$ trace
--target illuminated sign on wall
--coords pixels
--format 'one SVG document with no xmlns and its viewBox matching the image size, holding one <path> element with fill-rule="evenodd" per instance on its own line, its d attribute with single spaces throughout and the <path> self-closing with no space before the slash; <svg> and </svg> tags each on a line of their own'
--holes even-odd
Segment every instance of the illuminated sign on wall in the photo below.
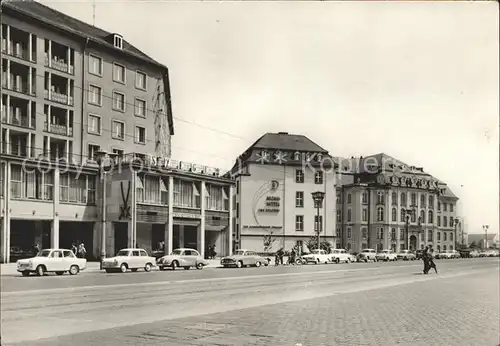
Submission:
<svg viewBox="0 0 500 346">
<path fill-rule="evenodd" d="M 268 196 L 265 201 L 265 207 L 263 208 L 259 208 L 258 211 L 261 212 L 266 212 L 275 213 L 280 211 L 280 197 L 272 196 Z"/>
</svg>

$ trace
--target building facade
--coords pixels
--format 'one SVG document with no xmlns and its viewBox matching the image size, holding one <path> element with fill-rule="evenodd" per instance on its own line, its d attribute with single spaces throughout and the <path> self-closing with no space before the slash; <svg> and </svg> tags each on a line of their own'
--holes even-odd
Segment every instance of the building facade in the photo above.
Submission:
<svg viewBox="0 0 500 346">
<path fill-rule="evenodd" d="M 141 245 L 147 249 L 157 248 L 158 223 L 168 230 L 172 241 L 166 247 L 194 244 L 203 252 L 202 240 L 217 242 L 227 251 L 229 247 L 218 236 L 201 234 L 193 241 L 192 231 L 181 230 L 203 226 L 213 232 L 228 231 L 229 217 L 222 191 L 228 196 L 232 181 L 211 174 L 190 172 L 178 164 L 169 164 L 167 169 L 151 173 L 155 178 L 151 181 L 142 173 L 138 173 L 137 182 L 144 178 L 146 182 L 134 203 L 130 200 L 127 207 L 136 211 L 126 214 L 137 221 L 129 227 L 107 215 L 108 203 L 103 198 L 103 180 L 97 158 L 104 152 L 113 154 L 115 167 L 127 157 L 146 159 L 146 154 L 161 158 L 169 158 L 171 154 L 171 137 L 174 133 L 170 97 L 168 69 L 130 44 L 120 35 L 91 26 L 34 1 L 2 2 L 1 31 L 1 104 L 0 147 L 1 161 L 0 178 L 1 242 L 0 253 L 3 263 L 15 259 L 10 253 L 31 249 L 36 244 L 45 247 L 70 247 L 73 242 L 84 241 L 90 258 L 98 258 L 104 254 L 114 254 L 116 246 Z M 181 215 L 176 208 L 182 206 L 194 211 L 196 221 L 180 223 L 185 217 L 175 217 L 170 221 L 165 215 Z M 188 207 L 189 195 L 197 191 L 200 195 L 191 199 L 205 201 Z M 115 241 L 114 237 L 127 228 L 130 235 Z M 160 216 L 154 218 L 148 208 L 157 208 Z M 200 191 L 207 191 L 204 196 L 217 196 L 217 202 L 202 196 Z M 184 193 L 180 200 L 176 198 L 179 187 Z M 113 174 L 108 177 L 109 184 L 115 179 Z M 128 196 L 136 196 L 135 188 Z M 130 175 L 127 181 L 137 181 Z"/>
<path fill-rule="evenodd" d="M 454 249 L 457 238 L 457 228 L 455 224 L 458 198 L 454 195 L 447 185 L 427 173 L 420 167 L 410 166 L 383 153 L 367 157 L 345 159 L 340 162 L 343 178 L 339 180 L 336 189 L 337 208 L 336 215 L 338 247 L 354 252 L 359 252 L 366 247 L 378 250 L 391 249 L 395 251 L 423 249 L 427 244 L 440 251 Z"/>
<path fill-rule="evenodd" d="M 321 239 L 333 245 L 336 232 L 335 215 L 335 184 L 334 163 L 328 152 L 304 136 L 281 133 L 267 133 L 260 138 L 239 157 L 231 173 L 237 183 L 233 197 L 235 214 L 233 220 L 234 236 L 234 247 L 249 249 L 261 252 L 273 252 L 281 248 L 289 250 L 296 245 L 305 245 L 320 229 Z M 318 211 L 314 204 L 311 193 L 317 191 L 325 192 L 324 200 Z"/>
</svg>

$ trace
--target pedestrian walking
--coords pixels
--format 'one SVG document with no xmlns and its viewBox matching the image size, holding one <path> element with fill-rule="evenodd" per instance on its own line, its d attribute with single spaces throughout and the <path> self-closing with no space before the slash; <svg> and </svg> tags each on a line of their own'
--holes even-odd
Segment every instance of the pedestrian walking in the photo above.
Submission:
<svg viewBox="0 0 500 346">
<path fill-rule="evenodd" d="M 426 274 L 428 274 L 429 269 L 429 265 L 430 247 L 428 246 L 426 246 L 422 254 L 422 258 L 424 265 L 423 273 Z"/>
<path fill-rule="evenodd" d="M 434 269 L 436 274 L 438 273 L 436 264 L 435 263 L 433 260 L 434 256 L 434 252 L 432 248 L 430 248 L 430 251 L 428 253 L 428 272 L 430 269 Z"/>
</svg>

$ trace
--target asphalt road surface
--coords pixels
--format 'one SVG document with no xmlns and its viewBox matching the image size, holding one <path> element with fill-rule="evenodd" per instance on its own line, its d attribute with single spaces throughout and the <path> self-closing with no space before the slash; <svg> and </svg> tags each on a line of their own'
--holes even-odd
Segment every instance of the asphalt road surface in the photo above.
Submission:
<svg viewBox="0 0 500 346">
<path fill-rule="evenodd" d="M 1 294 L 2 345 L 148 345 L 285 345 L 289 346 L 346 345 L 499 345 L 499 258 L 443 260 L 437 262 L 439 274 L 421 275 L 422 262 L 327 265 L 233 269 L 220 269 L 116 274 L 88 273 L 76 276 L 22 277 L 1 277 Z"/>
</svg>

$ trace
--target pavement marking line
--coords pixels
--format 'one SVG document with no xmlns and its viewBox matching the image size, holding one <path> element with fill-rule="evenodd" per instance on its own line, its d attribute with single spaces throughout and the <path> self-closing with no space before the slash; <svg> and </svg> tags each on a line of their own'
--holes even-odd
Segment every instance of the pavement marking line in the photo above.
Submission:
<svg viewBox="0 0 500 346">
<path fill-rule="evenodd" d="M 42 293 L 73 292 L 82 290 L 133 287 L 158 286 L 158 285 L 190 283 L 217 281 L 226 281 L 243 280 L 251 278 L 280 277 L 288 277 L 308 275 L 313 275 L 344 272 L 355 272 L 379 270 L 386 270 L 394 268 L 394 266 L 389 267 L 374 267 L 366 268 L 346 269 L 330 270 L 306 272 L 285 273 L 238 276 L 214 278 L 193 279 L 179 280 L 168 280 L 155 282 L 137 283 L 122 284 L 102 285 L 92 285 L 67 288 L 41 289 L 5 292 L 1 292 L 1 296 L 4 297 L 19 295 L 24 295 L 32 293 Z M 412 265 L 396 266 L 397 267 L 421 267 L 421 264 L 410 264 Z"/>
<path fill-rule="evenodd" d="M 403 280 L 394 278 L 386 281 L 375 281 L 362 286 L 355 285 L 335 290 L 309 291 L 299 291 L 294 294 L 263 297 L 230 302 L 225 306 L 208 302 L 204 304 L 196 305 L 190 309 L 175 309 L 172 314 L 164 316 L 165 310 L 164 306 L 158 306 L 148 309 L 147 313 L 134 314 L 132 319 L 119 321 L 102 321 L 97 324 L 93 321 L 87 324 L 81 322 L 85 320 L 60 318 L 59 330 L 52 328 L 41 328 L 45 322 L 36 317 L 31 319 L 38 322 L 38 326 L 31 326 L 32 331 L 37 329 L 37 333 L 17 333 L 30 321 L 24 321 L 14 327 L 5 325 L 5 329 L 9 329 L 10 335 L 4 335 L 4 341 L 10 343 L 18 343 L 56 337 L 66 335 L 73 335 L 86 332 L 92 332 L 135 325 L 175 320 L 189 317 L 193 317 L 266 306 L 314 299 L 331 296 L 361 292 L 436 280 L 477 274 L 491 269 L 490 268 L 479 270 L 471 270 L 455 273 L 448 273 L 444 275 L 420 276 L 411 276 Z M 120 316 L 133 316 L 121 311 Z"/>
</svg>

